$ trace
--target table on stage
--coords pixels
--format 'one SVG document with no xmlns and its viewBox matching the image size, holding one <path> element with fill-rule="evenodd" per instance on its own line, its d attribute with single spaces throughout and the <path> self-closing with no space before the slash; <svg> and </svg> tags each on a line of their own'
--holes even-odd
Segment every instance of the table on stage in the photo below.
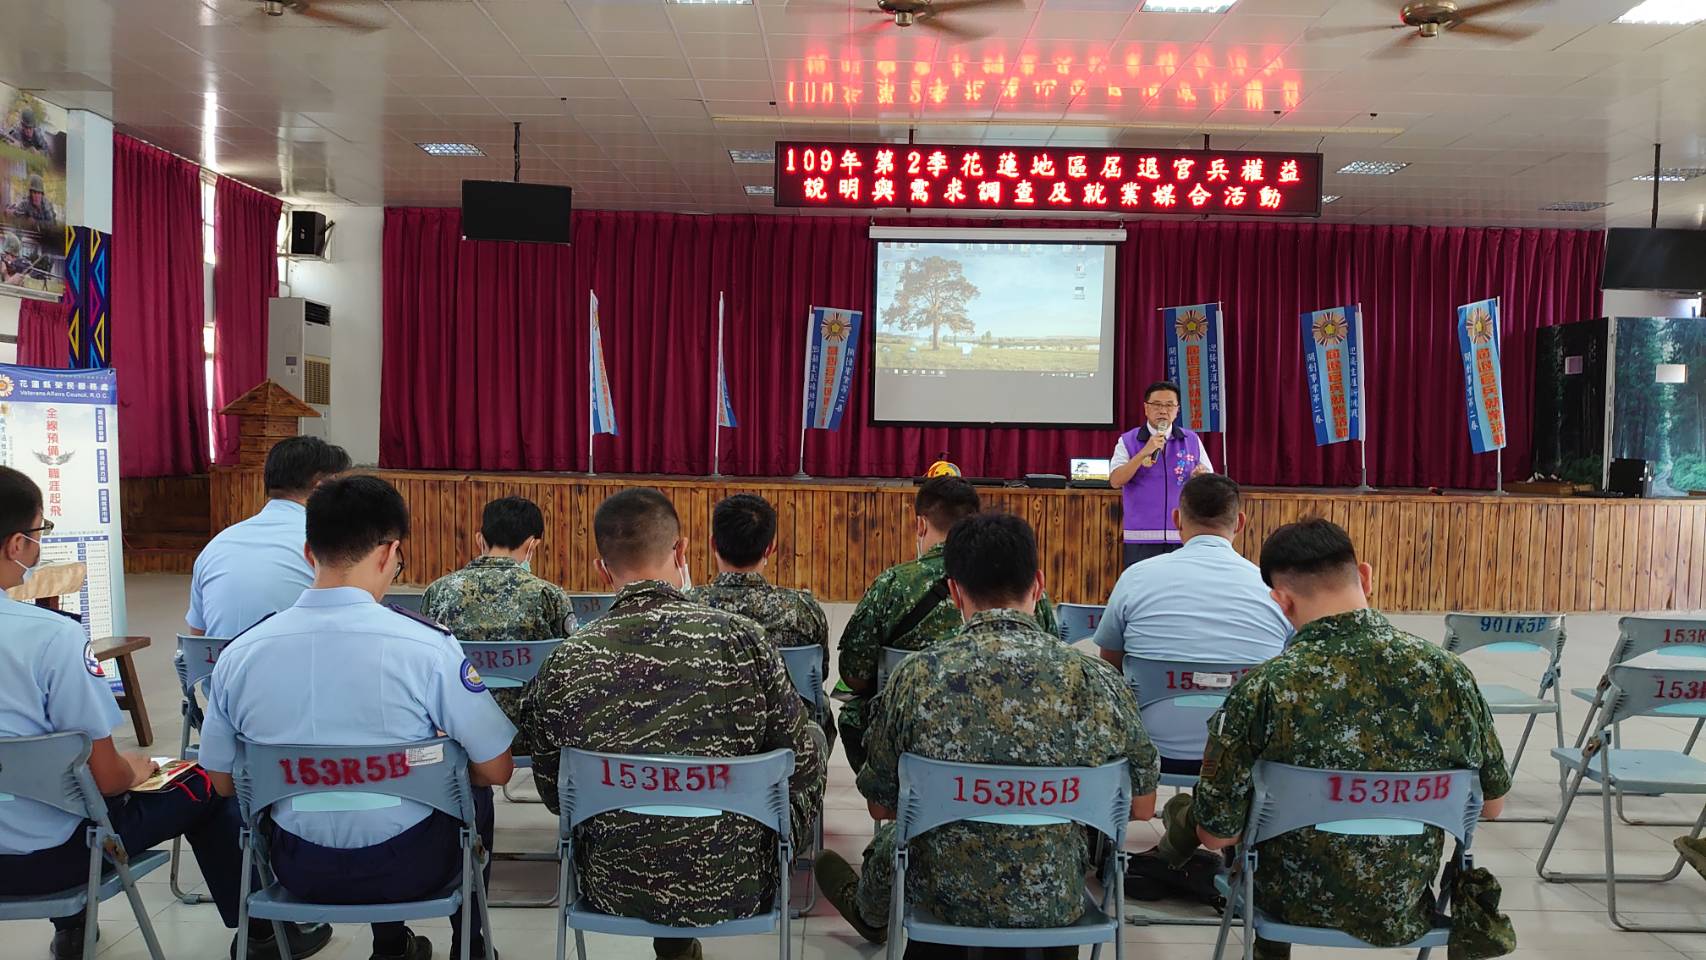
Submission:
<svg viewBox="0 0 1706 960">
<path fill-rule="evenodd" d="M 1269 488 L 1244 491 L 1249 523 L 1235 545 L 1253 559 L 1264 536 L 1281 524 L 1319 513 L 1348 529 L 1362 557 L 1375 567 L 1376 604 L 1387 611 L 1627 611 L 1706 608 L 1706 498 L 1647 500 L 1394 492 L 1359 493 L 1343 489 Z M 911 503 L 915 488 L 910 481 L 754 479 L 378 470 L 401 490 L 411 509 L 414 529 L 406 548 L 409 580 L 424 584 L 471 559 L 482 506 L 492 498 L 515 494 L 536 500 L 546 516 L 545 542 L 534 562 L 535 572 L 576 592 L 604 590 L 593 563 L 592 515 L 600 501 L 623 486 L 656 485 L 674 501 L 690 541 L 692 574 L 701 583 L 716 572 L 708 538 L 711 507 L 728 494 L 750 491 L 765 496 L 778 508 L 780 545 L 767 573 L 778 584 L 808 588 L 825 601 L 854 602 L 882 569 L 913 556 Z M 1101 603 L 1120 572 L 1118 498 L 1113 490 L 982 487 L 984 503 L 1025 516 L 1036 528 L 1048 590 L 1060 602 Z M 210 480 L 214 531 L 251 515 L 265 502 L 259 469 L 216 468 Z"/>
</svg>

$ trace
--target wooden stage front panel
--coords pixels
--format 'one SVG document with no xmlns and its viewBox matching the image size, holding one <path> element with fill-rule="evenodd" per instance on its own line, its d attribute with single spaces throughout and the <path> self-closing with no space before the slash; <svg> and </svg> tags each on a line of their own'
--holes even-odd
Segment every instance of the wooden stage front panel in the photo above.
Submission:
<svg viewBox="0 0 1706 960">
<path fill-rule="evenodd" d="M 1325 515 L 1349 530 L 1363 558 L 1375 567 L 1376 604 L 1387 611 L 1584 611 L 1691 610 L 1706 607 L 1706 500 L 1633 500 L 1353 493 L 1348 491 L 1250 490 L 1245 495 L 1249 524 L 1236 540 L 1239 550 L 1253 560 L 1265 535 L 1282 524 L 1314 514 Z M 618 488 L 642 484 L 659 487 L 675 502 L 691 544 L 693 577 L 703 583 L 715 574 L 708 533 L 712 505 L 733 492 L 757 492 L 771 501 L 779 513 L 779 547 L 768 574 L 778 584 L 808 588 L 825 601 L 854 601 L 883 568 L 914 556 L 911 484 L 467 473 L 376 470 L 400 489 L 411 507 L 414 529 L 406 547 L 407 579 L 420 585 L 461 566 L 472 556 L 482 505 L 496 497 L 521 494 L 539 503 L 548 527 L 535 571 L 575 592 L 601 592 L 591 528 L 596 505 Z M 1036 527 L 1049 591 L 1058 601 L 1102 603 L 1119 575 L 1117 498 L 1112 490 L 981 489 L 985 503 L 1025 516 Z M 256 512 L 264 498 L 259 470 L 216 469 L 212 477 L 212 527 L 216 531 Z"/>
</svg>

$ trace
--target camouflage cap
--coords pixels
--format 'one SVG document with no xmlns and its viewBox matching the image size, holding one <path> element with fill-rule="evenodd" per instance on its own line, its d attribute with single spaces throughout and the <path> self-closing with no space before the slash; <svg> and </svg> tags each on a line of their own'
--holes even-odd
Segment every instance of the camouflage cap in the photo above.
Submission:
<svg viewBox="0 0 1706 960">
<path fill-rule="evenodd" d="M 20 240 L 15 236 L 8 235 L 5 239 L 4 248 L 7 253 L 17 255 L 21 249 Z"/>
<path fill-rule="evenodd" d="M 45 184 L 41 175 L 37 174 L 32 174 L 29 179 L 29 184 L 28 188 L 29 192 L 45 192 Z"/>
<path fill-rule="evenodd" d="M 33 108 L 26 106 L 20 111 L 20 124 L 26 127 L 33 126 L 36 121 L 36 116 Z"/>
</svg>

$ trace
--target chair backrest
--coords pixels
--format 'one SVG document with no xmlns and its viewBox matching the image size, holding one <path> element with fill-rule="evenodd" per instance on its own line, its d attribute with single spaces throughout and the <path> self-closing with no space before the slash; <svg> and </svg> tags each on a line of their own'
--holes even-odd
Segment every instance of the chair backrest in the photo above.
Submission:
<svg viewBox="0 0 1706 960">
<path fill-rule="evenodd" d="M 996 765 L 938 760 L 904 752 L 899 761 L 899 803 L 896 840 L 898 846 L 943 825 L 968 820 L 1019 826 L 1074 822 L 1089 826 L 1120 844 L 1130 815 L 1131 791 L 1128 765 L 1124 759 L 1094 767 L 1055 767 Z"/>
<path fill-rule="evenodd" d="M 1253 800 L 1244 842 L 1255 844 L 1306 827 L 1324 827 L 1334 832 L 1363 835 L 1409 832 L 1392 828 L 1399 824 L 1414 827 L 1429 825 L 1441 828 L 1467 846 L 1483 803 L 1478 773 L 1466 770 L 1419 772 L 1377 772 L 1312 769 L 1269 761 L 1257 761 L 1253 768 Z"/>
<path fill-rule="evenodd" d="M 561 639 L 533 641 L 461 642 L 464 654 L 484 679 L 501 678 L 517 685 L 524 684 L 534 678 L 545 660 L 556 647 L 562 643 Z"/>
<path fill-rule="evenodd" d="M 32 800 L 74 816 L 100 821 L 105 818 L 105 805 L 87 766 L 93 744 L 88 736 L 80 732 L 64 732 L 40 736 L 0 739 L 0 795 Z M 0 804 L 0 817 L 4 816 L 5 805 Z"/>
<path fill-rule="evenodd" d="M 1141 709 L 1163 701 L 1179 701 L 1178 706 L 1198 707 L 1212 711 L 1218 708 L 1233 685 L 1262 664 L 1258 663 L 1221 663 L 1148 659 L 1127 655 L 1123 659 L 1123 671 L 1128 684 L 1137 698 Z"/>
<path fill-rule="evenodd" d="M 823 647 L 814 644 L 808 645 L 781 647 L 780 651 L 791 681 L 801 698 L 811 703 L 815 711 L 821 711 L 825 704 L 823 660 Z"/>
<path fill-rule="evenodd" d="M 233 775 L 245 822 L 254 823 L 261 812 L 281 802 L 307 796 L 317 797 L 321 809 L 362 809 L 371 805 L 362 801 L 389 797 L 416 802 L 443 812 L 467 824 L 473 824 L 474 808 L 468 777 L 468 757 L 457 742 L 444 737 L 418 742 L 369 745 L 273 745 L 254 743 L 238 737 Z"/>
<path fill-rule="evenodd" d="M 584 626 L 608 613 L 614 601 L 614 594 L 577 594 L 570 596 L 571 606 L 579 626 Z"/>
<path fill-rule="evenodd" d="M 386 594 L 383 601 L 385 605 L 398 607 L 413 613 L 421 613 L 425 593 L 419 592 L 393 592 Z"/>
<path fill-rule="evenodd" d="M 1706 619 L 1673 617 L 1637 617 L 1629 616 L 1618 619 L 1619 637 L 1613 651 L 1611 664 L 1616 665 L 1646 654 L 1662 650 L 1679 656 L 1706 657 Z"/>
<path fill-rule="evenodd" d="M 1061 641 L 1068 644 L 1093 636 L 1102 618 L 1105 609 L 1104 605 L 1061 603 L 1054 606 Z"/>
<path fill-rule="evenodd" d="M 1462 613 L 1445 614 L 1445 650 L 1460 654 L 1479 649 L 1485 649 L 1496 652 L 1539 651 L 1549 655 L 1551 663 L 1555 664 L 1562 651 L 1565 640 L 1565 618 L 1561 615 L 1517 615 Z"/>
<path fill-rule="evenodd" d="M 877 689 L 879 693 L 885 688 L 888 676 L 906 657 L 918 651 L 891 647 L 883 647 L 880 651 L 877 669 Z"/>
<path fill-rule="evenodd" d="M 1640 664 L 1628 663 L 1612 666 L 1608 674 L 1611 686 L 1606 695 L 1606 705 L 1599 716 L 1601 728 L 1637 716 L 1677 716 L 1698 717 L 1701 703 L 1706 700 L 1706 669 L 1696 657 L 1666 656 L 1661 654 L 1645 658 Z"/>
<path fill-rule="evenodd" d="M 185 698 L 192 697 L 194 686 L 207 680 L 212 675 L 218 656 L 232 640 L 226 638 L 180 635 L 176 636 L 178 656 L 175 665 Z"/>
<path fill-rule="evenodd" d="M 783 839 L 791 839 L 791 816 L 788 795 L 789 779 L 795 768 L 795 753 L 788 748 L 746 757 L 653 756 L 598 753 L 565 746 L 561 752 L 559 784 L 560 828 L 566 838 L 577 825 L 592 817 L 616 810 L 659 816 L 702 816 L 733 813 L 755 820 L 776 831 Z"/>
</svg>

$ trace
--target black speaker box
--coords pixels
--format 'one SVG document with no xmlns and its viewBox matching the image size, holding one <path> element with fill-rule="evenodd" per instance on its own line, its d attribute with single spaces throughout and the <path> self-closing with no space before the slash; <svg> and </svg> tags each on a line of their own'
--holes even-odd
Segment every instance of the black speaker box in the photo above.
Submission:
<svg viewBox="0 0 1706 960">
<path fill-rule="evenodd" d="M 1644 459 L 1620 458 L 1613 460 L 1610 467 L 1607 489 L 1627 497 L 1652 497 L 1653 472 L 1650 461 Z"/>
<path fill-rule="evenodd" d="M 314 211 L 292 211 L 291 216 L 290 242 L 289 251 L 291 255 L 321 257 L 325 255 L 329 225 L 325 214 Z"/>
</svg>

